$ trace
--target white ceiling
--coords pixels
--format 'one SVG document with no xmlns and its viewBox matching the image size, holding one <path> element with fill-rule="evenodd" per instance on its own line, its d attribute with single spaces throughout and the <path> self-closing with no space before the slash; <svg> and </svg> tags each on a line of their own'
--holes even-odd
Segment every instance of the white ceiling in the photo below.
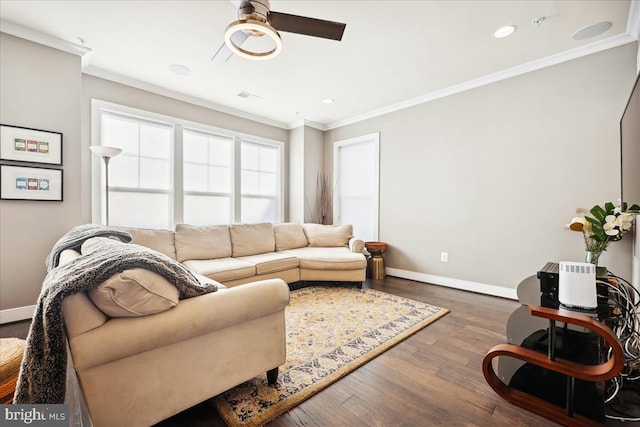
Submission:
<svg viewBox="0 0 640 427">
<path fill-rule="evenodd" d="M 84 72 L 288 128 L 305 123 L 325 129 L 537 68 L 630 42 L 638 38 L 640 7 L 637 0 L 528 1 L 484 0 L 455 1 L 271 0 L 271 10 L 347 23 L 342 42 L 282 32 L 283 50 L 278 57 L 265 61 L 252 61 L 235 56 L 225 63 L 210 60 L 222 42 L 226 26 L 237 17 L 237 10 L 228 0 L 170 1 L 23 1 L 1 0 L 0 5 L 0 30 L 57 47 L 79 45 L 82 38 L 89 50 L 82 58 Z M 582 41 L 574 41 L 570 36 L 581 28 L 602 21 L 611 21 L 612 27 L 602 35 Z M 504 24 L 515 24 L 520 28 L 508 39 L 494 39 L 492 32 Z M 168 70 L 170 64 L 185 65 L 193 71 L 190 76 L 178 76 Z M 262 97 L 257 101 L 237 97 L 242 90 Z M 531 22 L 538 17 L 546 18 L 538 27 Z M 331 97 L 336 101 L 328 106 L 320 101 Z"/>
</svg>

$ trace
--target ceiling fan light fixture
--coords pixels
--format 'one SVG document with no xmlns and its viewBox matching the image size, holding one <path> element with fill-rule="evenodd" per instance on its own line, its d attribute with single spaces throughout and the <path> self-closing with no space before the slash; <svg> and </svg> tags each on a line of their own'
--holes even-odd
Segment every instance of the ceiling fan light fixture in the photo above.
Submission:
<svg viewBox="0 0 640 427">
<path fill-rule="evenodd" d="M 240 20 L 232 22 L 227 28 L 225 35 L 225 43 L 232 52 L 244 58 L 256 60 L 264 60 L 273 58 L 281 52 L 282 48 L 282 41 L 278 32 L 270 24 L 254 20 L 248 19 L 246 20 Z M 262 52 L 253 52 L 242 48 L 233 42 L 232 35 L 238 31 L 242 31 L 252 36 L 259 34 L 268 36 L 275 44 L 274 48 L 268 51 Z"/>
</svg>

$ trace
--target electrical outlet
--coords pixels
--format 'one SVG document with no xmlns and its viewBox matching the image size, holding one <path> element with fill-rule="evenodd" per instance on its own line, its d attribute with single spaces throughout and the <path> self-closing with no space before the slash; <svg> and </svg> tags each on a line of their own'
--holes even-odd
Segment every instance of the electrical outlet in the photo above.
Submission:
<svg viewBox="0 0 640 427">
<path fill-rule="evenodd" d="M 448 253 L 446 252 L 441 252 L 441 256 L 440 258 L 441 262 L 448 262 Z"/>
</svg>

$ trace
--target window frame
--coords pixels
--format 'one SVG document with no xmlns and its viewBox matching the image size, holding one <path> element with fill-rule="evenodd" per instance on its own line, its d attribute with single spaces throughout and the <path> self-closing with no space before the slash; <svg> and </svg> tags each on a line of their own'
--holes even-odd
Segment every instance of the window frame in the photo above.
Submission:
<svg viewBox="0 0 640 427">
<path fill-rule="evenodd" d="M 231 219 L 233 223 L 239 223 L 241 216 L 241 145 L 242 141 L 274 147 L 278 149 L 278 222 L 283 222 L 285 218 L 285 179 L 286 175 L 285 160 L 285 143 L 280 141 L 191 121 L 92 98 L 91 103 L 91 145 L 101 145 L 102 125 L 102 112 L 131 117 L 143 121 L 159 122 L 173 126 L 172 149 L 172 185 L 170 197 L 171 209 L 169 223 L 171 227 L 183 222 L 184 205 L 183 170 L 183 134 L 185 130 L 229 138 L 233 140 L 232 145 L 233 158 L 232 207 Z M 91 219 L 93 223 L 104 223 L 104 186 L 102 168 L 102 159 L 88 153 L 91 157 Z"/>
</svg>

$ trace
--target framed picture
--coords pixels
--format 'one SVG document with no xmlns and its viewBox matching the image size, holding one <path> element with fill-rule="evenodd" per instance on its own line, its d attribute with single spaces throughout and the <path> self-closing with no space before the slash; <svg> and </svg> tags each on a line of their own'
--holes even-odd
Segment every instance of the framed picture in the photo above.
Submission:
<svg viewBox="0 0 640 427">
<path fill-rule="evenodd" d="M 56 169 L 36 167 L 27 167 L 8 165 L 0 165 L 0 199 L 9 200 L 63 201 L 63 171 L 60 169 Z"/>
<path fill-rule="evenodd" d="M 0 160 L 7 160 L 58 165 L 62 165 L 62 133 L 27 128 L 8 125 L 0 125 Z"/>
</svg>

